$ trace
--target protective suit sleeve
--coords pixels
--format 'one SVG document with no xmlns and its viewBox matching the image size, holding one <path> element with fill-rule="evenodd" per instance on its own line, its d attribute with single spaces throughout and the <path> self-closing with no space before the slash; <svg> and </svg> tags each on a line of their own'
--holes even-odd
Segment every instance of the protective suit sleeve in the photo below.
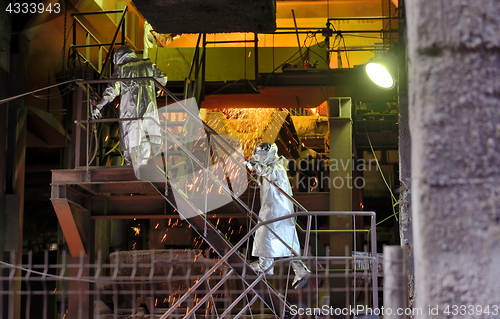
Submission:
<svg viewBox="0 0 500 319">
<path fill-rule="evenodd" d="M 119 95 L 120 95 L 120 82 L 116 82 L 110 83 L 103 93 L 102 99 L 97 103 L 96 107 L 99 111 L 100 110 L 106 105 L 111 102 Z"/>
<path fill-rule="evenodd" d="M 167 82 L 167 75 L 159 69 L 157 68 L 156 64 L 153 64 L 152 69 L 153 67 L 153 77 L 157 80 L 163 85 L 165 85 Z"/>
<path fill-rule="evenodd" d="M 271 181 L 276 182 L 278 178 L 278 174 L 277 170 L 270 165 L 267 165 L 259 162 L 255 162 L 252 166 L 254 171 L 256 171 L 257 175 L 264 177 Z"/>
</svg>

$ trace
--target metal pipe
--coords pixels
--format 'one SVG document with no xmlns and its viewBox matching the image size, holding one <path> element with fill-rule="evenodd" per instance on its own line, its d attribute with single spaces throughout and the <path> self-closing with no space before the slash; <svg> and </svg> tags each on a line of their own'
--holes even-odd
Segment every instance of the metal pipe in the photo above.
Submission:
<svg viewBox="0 0 500 319">
<path fill-rule="evenodd" d="M 337 31 L 343 34 L 349 33 L 347 34 L 356 33 L 396 33 L 399 31 L 397 30 L 385 30 L 381 29 L 379 30 L 341 30 Z M 272 34 L 276 35 L 285 34 L 296 34 L 297 32 L 295 31 L 285 31 L 281 32 L 261 32 L 259 33 L 266 34 Z M 298 31 L 298 33 L 302 34 L 315 33 L 322 33 L 322 29 L 311 29 L 313 30 L 305 31 Z"/>
<path fill-rule="evenodd" d="M 201 64 L 202 69 L 200 92 L 199 101 L 196 101 L 199 103 L 199 107 L 201 107 L 201 104 L 204 99 L 205 93 L 206 70 L 206 48 L 207 42 L 206 37 L 206 33 L 203 33 L 203 52 L 201 58 L 202 62 L 201 60 L 202 66 Z"/>
<path fill-rule="evenodd" d="M 224 318 L 237 304 L 245 296 L 254 288 L 263 278 L 265 276 L 265 272 L 264 272 L 255 280 L 253 281 L 251 285 L 250 285 L 233 301 L 229 307 L 227 307 L 220 317 L 220 318 Z M 274 313 L 274 309 L 271 309 L 273 312 Z"/>
<path fill-rule="evenodd" d="M 349 20 L 378 20 L 391 19 L 391 17 L 389 16 L 369 16 L 367 17 L 342 17 L 332 18 L 328 18 L 328 21 L 332 21 Z"/>
<path fill-rule="evenodd" d="M 352 49 L 346 48 L 348 49 L 331 49 L 330 52 L 343 52 L 360 51 L 381 51 L 384 49 L 382 48 L 364 49 Z"/>
<path fill-rule="evenodd" d="M 103 47 L 111 45 L 113 43 L 98 43 L 97 44 L 93 44 L 77 45 L 73 45 L 72 47 L 76 48 L 80 48 L 97 47 Z M 107 48 L 106 51 L 107 52 L 108 52 Z"/>
<path fill-rule="evenodd" d="M 124 18 L 124 22 L 123 20 L 121 31 L 122 31 L 122 45 L 125 45 L 126 43 L 126 21 Z"/>
<path fill-rule="evenodd" d="M 300 54 L 301 67 L 303 67 L 303 66 L 302 47 L 301 46 L 298 29 L 297 28 L 296 18 L 295 17 L 294 11 L 293 9 L 291 10 L 294 23 L 297 40 Z"/>
<path fill-rule="evenodd" d="M 254 40 L 227 40 L 223 41 L 206 41 L 206 44 L 216 44 L 233 43 L 247 43 L 254 42 Z"/>
<path fill-rule="evenodd" d="M 39 92 L 55 87 L 75 82 L 78 80 L 69 80 L 63 82 L 47 86 L 46 87 L 30 91 L 26 93 L 21 94 L 14 96 L 1 100 L 0 101 L 0 105 L 11 101 L 25 96 Z"/>
<path fill-rule="evenodd" d="M 74 48 L 74 46 L 71 46 L 70 49 L 73 49 L 75 53 L 75 55 L 81 58 L 84 62 L 89 64 L 95 71 L 98 71 L 98 69 L 77 50 L 72 48 Z"/>
<path fill-rule="evenodd" d="M 76 34 L 77 36 L 76 29 L 76 21 L 74 18 L 73 23 L 73 45 L 76 45 Z"/>
<path fill-rule="evenodd" d="M 74 122 L 75 124 L 86 123 L 95 123 L 112 122 L 116 122 L 131 121 L 148 119 L 149 120 L 154 120 L 154 118 L 152 117 L 137 117 L 135 118 L 114 118 L 108 119 L 88 120 L 75 120 Z"/>
<path fill-rule="evenodd" d="M 258 299 L 259 295 L 255 295 L 247 304 L 247 305 L 240 310 L 237 315 L 233 317 L 233 319 L 237 319 L 239 318 L 246 313 L 246 310 L 251 308 L 251 307 L 255 302 Z"/>
<path fill-rule="evenodd" d="M 199 45 L 201 38 L 201 34 L 199 34 L 196 45 L 195 46 L 195 51 L 193 55 L 193 57 L 188 75 L 188 80 L 190 80 L 194 65 L 197 65 L 199 53 Z"/>
<path fill-rule="evenodd" d="M 254 33 L 254 65 L 255 65 L 254 69 L 255 73 L 255 82 L 257 86 L 258 84 L 258 76 L 259 72 L 258 59 L 259 54 L 258 53 L 258 41 L 259 41 L 257 33 Z"/>
<path fill-rule="evenodd" d="M 116 215 L 107 213 L 109 214 L 103 215 L 93 215 L 89 218 L 94 219 L 131 219 L 135 218 L 140 219 L 178 219 L 180 214 L 170 215 L 141 215 L 137 214 L 123 215 Z M 242 218 L 246 215 L 238 215 L 234 214 L 221 216 L 220 214 L 218 215 L 214 214 L 212 215 L 207 215 L 207 218 L 211 219 L 220 218 Z"/>
<path fill-rule="evenodd" d="M 311 215 L 309 216 L 308 217 L 308 221 L 306 233 L 306 238 L 304 248 L 304 256 L 307 256 L 308 254 L 309 245 L 311 229 L 312 219 L 312 215 Z M 300 227 L 299 225 L 298 227 Z"/>
<path fill-rule="evenodd" d="M 79 167 L 80 165 L 80 156 L 81 132 L 81 128 L 78 124 L 76 129 L 75 156 L 75 167 Z M 80 87 L 77 92 L 77 117 L 81 116 L 82 108 L 82 103 L 81 103 L 83 95 L 83 87 Z"/>
<path fill-rule="evenodd" d="M 124 11 L 122 10 L 110 10 L 106 11 L 102 11 L 88 12 L 74 13 L 71 15 L 72 17 L 76 16 L 93 15 L 104 14 L 119 13 Z"/>
<path fill-rule="evenodd" d="M 373 275 L 373 306 L 375 309 L 379 308 L 378 293 L 378 258 L 377 254 L 376 235 L 376 216 L 375 214 L 371 216 L 371 229 L 373 230 L 371 233 L 371 250 L 372 256 L 374 259 L 374 263 L 372 267 Z"/>
<path fill-rule="evenodd" d="M 213 295 L 213 293 L 217 291 L 229 278 L 234 272 L 234 269 L 231 269 L 221 280 L 200 300 L 190 309 L 188 313 L 186 313 L 185 318 L 189 318 L 203 303 Z"/>
</svg>

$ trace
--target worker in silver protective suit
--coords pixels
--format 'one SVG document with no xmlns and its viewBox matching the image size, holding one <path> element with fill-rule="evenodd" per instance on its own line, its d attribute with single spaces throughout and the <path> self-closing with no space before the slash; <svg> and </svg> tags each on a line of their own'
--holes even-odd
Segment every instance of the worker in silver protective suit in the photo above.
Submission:
<svg viewBox="0 0 500 319">
<path fill-rule="evenodd" d="M 155 85 L 152 80 L 130 81 L 126 82 L 118 80 L 110 83 L 105 90 L 101 99 L 93 111 L 93 118 L 101 118 L 100 110 L 115 99 L 119 95 L 121 96 L 120 105 L 120 119 L 130 119 L 144 117 L 144 120 L 120 121 L 120 145 L 126 165 L 132 164 L 137 177 L 140 165 L 146 165 L 149 159 L 157 154 L 161 149 L 162 140 L 156 103 Z M 116 50 L 113 59 L 115 67 L 112 77 L 118 79 L 144 77 L 154 77 L 164 86 L 167 81 L 167 76 L 148 60 L 139 60 L 131 46 L 125 45 Z"/>
<path fill-rule="evenodd" d="M 273 182 L 289 195 L 293 195 L 285 167 L 286 168 L 288 161 L 282 156 L 278 156 L 277 151 L 277 147 L 275 143 L 260 143 L 253 152 L 251 161 L 246 162 L 248 169 L 255 171 L 258 176 L 262 178 L 260 185 L 261 208 L 258 216 L 264 221 L 294 213 L 292 202 L 275 187 L 271 185 L 269 181 Z M 295 251 L 300 253 L 300 246 L 295 224 L 295 218 L 290 218 L 268 224 L 269 228 L 262 226 L 256 231 L 253 246 L 252 255 L 260 258 L 259 261 L 251 264 L 253 270 L 258 273 L 265 272 L 272 275 L 274 270 L 273 268 L 269 269 L 275 258 L 292 256 L 293 254 L 276 236 L 271 233 L 269 229 L 271 229 L 289 246 Z M 298 289 L 305 285 L 310 274 L 310 272 L 304 263 L 299 260 L 295 260 L 290 263 L 295 273 L 295 277 L 292 284 L 295 289 Z"/>
</svg>

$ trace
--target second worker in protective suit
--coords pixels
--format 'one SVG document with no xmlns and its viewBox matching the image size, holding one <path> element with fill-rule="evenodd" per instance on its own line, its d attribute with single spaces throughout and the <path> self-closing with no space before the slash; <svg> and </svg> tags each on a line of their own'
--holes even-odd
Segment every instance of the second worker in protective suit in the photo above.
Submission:
<svg viewBox="0 0 500 319">
<path fill-rule="evenodd" d="M 282 156 L 278 156 L 276 143 L 260 143 L 253 152 L 252 159 L 246 163 L 249 169 L 255 171 L 258 176 L 262 178 L 260 185 L 261 208 L 259 212 L 259 217 L 264 221 L 288 215 L 293 213 L 293 203 L 275 187 L 271 185 L 269 181 L 273 182 L 291 197 L 292 192 L 285 167 L 287 166 L 288 161 Z M 269 269 L 275 258 L 293 256 L 292 251 L 285 246 L 283 242 L 293 249 L 295 252 L 300 253 L 300 246 L 295 224 L 295 218 L 290 218 L 268 224 L 269 228 L 263 226 L 256 230 L 252 253 L 253 256 L 259 257 L 259 261 L 251 264 L 253 270 L 259 273 L 264 271 L 268 274 L 273 275 L 273 269 Z M 295 274 L 295 278 L 292 284 L 295 289 L 301 288 L 307 282 L 310 272 L 304 263 L 299 260 L 293 260 L 291 264 Z M 270 229 L 276 233 L 283 241 L 280 241 L 275 235 L 271 233 Z"/>
<path fill-rule="evenodd" d="M 146 77 L 153 77 L 163 85 L 167 83 L 167 76 L 161 71 L 148 59 L 142 60 L 138 59 L 133 49 L 129 45 L 125 45 L 116 50 L 113 57 L 115 68 L 111 78 L 118 80 L 110 83 L 104 92 L 102 98 L 93 111 L 93 118 L 101 118 L 100 110 L 120 95 L 121 96 L 119 112 L 120 119 L 133 119 L 120 122 L 120 144 L 125 163 L 133 166 L 137 177 L 139 167 L 146 164 L 150 158 L 161 150 L 162 141 L 156 102 L 155 86 L 153 81 L 149 80 L 125 81 L 119 81 L 123 79 Z"/>
</svg>

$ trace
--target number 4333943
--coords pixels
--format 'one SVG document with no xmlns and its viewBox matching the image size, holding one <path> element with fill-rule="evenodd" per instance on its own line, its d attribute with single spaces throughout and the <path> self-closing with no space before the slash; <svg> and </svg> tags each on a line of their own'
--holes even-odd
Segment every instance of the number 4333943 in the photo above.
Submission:
<svg viewBox="0 0 500 319">
<path fill-rule="evenodd" d="M 30 14 L 47 12 L 52 13 L 60 13 L 61 9 L 60 3 L 54 3 L 56 4 L 49 3 L 46 5 L 43 3 L 9 3 L 5 11 L 11 13 L 32 13 Z"/>
</svg>

